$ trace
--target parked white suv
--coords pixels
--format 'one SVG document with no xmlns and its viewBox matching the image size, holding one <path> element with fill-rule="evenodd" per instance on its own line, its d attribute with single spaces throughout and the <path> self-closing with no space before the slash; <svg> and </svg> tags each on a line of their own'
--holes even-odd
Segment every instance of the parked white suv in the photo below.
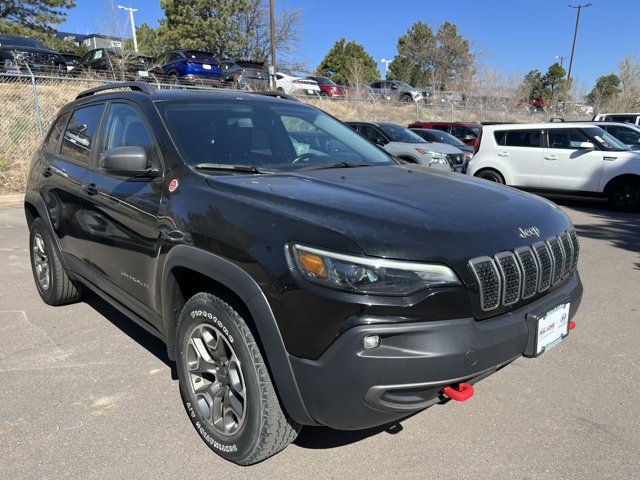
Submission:
<svg viewBox="0 0 640 480">
<path fill-rule="evenodd" d="M 505 124 L 484 126 L 482 133 L 476 144 L 477 152 L 468 165 L 467 174 L 526 190 L 551 193 L 606 196 L 611 206 L 619 210 L 636 211 L 640 210 L 640 153 L 630 151 L 624 144 L 602 129 L 589 123 L 541 123 L 537 124 Z"/>
</svg>

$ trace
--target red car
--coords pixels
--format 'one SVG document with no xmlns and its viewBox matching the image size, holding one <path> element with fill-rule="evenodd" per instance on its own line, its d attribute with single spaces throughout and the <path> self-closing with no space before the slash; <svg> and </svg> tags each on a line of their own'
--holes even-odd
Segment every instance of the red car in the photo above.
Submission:
<svg viewBox="0 0 640 480">
<path fill-rule="evenodd" d="M 474 146 L 482 131 L 482 124 L 474 122 L 461 122 L 439 121 L 426 122 L 424 121 L 418 121 L 408 125 L 409 128 L 426 128 L 444 131 L 463 141 L 466 145 Z"/>
<path fill-rule="evenodd" d="M 321 91 L 321 95 L 325 96 L 334 97 L 345 97 L 345 89 L 342 85 L 338 85 L 329 78 L 320 76 L 310 76 L 306 78 L 316 81 L 320 87 Z"/>
</svg>

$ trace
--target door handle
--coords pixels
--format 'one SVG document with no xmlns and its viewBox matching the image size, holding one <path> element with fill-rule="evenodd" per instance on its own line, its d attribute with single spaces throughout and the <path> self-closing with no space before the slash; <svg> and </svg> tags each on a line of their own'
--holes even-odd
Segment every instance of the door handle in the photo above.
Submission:
<svg viewBox="0 0 640 480">
<path fill-rule="evenodd" d="M 82 190 L 91 196 L 95 195 L 99 193 L 99 189 L 95 183 L 85 184 L 87 183 L 83 184 L 82 185 Z"/>
<path fill-rule="evenodd" d="M 501 157 L 507 157 L 511 155 L 507 152 L 500 152 L 496 154 Z"/>
<path fill-rule="evenodd" d="M 543 157 L 545 158 L 543 159 L 548 160 L 556 160 L 559 158 L 555 155 L 548 155 Z"/>
<path fill-rule="evenodd" d="M 43 176 L 49 178 L 47 177 L 51 177 L 53 174 L 53 168 L 49 165 L 45 167 L 44 166 L 42 173 Z"/>
</svg>

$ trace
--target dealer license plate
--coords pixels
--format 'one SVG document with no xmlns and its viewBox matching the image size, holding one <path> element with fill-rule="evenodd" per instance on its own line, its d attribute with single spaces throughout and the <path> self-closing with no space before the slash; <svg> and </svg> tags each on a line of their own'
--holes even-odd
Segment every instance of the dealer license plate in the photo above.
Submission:
<svg viewBox="0 0 640 480">
<path fill-rule="evenodd" d="M 569 317 L 570 303 L 566 302 L 548 311 L 542 316 L 537 319 L 537 323 L 535 345 L 535 357 L 558 344 L 568 333 L 569 325 Z"/>
<path fill-rule="evenodd" d="M 313 95 L 314 93 L 315 92 L 311 89 L 308 89 L 307 92 L 308 95 Z"/>
<path fill-rule="evenodd" d="M 211 68 L 211 65 L 205 64 L 201 65 L 203 66 L 203 69 L 207 70 L 211 70 L 212 66 Z"/>
<path fill-rule="evenodd" d="M 138 76 L 141 77 L 149 77 L 149 73 L 146 71 L 138 71 Z"/>
</svg>

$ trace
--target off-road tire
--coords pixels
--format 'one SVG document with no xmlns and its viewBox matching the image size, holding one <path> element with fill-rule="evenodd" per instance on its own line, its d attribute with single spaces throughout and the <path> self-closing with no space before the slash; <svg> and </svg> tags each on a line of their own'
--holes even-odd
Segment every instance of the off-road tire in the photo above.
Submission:
<svg viewBox="0 0 640 480">
<path fill-rule="evenodd" d="M 30 257 L 33 276 L 39 294 L 45 303 L 55 306 L 76 302 L 82 297 L 82 285 L 70 279 L 64 270 L 55 249 L 53 248 L 52 239 L 40 218 L 36 218 L 33 222 L 30 229 Z"/>
<path fill-rule="evenodd" d="M 282 450 L 296 438 L 301 427 L 289 418 L 280 404 L 259 347 L 250 329 L 242 317 L 230 306 L 219 298 L 209 293 L 198 293 L 188 300 L 181 313 L 177 333 L 177 367 L 181 393 L 185 408 L 196 430 L 211 449 L 225 459 L 240 465 L 251 465 L 266 459 Z"/>
</svg>

